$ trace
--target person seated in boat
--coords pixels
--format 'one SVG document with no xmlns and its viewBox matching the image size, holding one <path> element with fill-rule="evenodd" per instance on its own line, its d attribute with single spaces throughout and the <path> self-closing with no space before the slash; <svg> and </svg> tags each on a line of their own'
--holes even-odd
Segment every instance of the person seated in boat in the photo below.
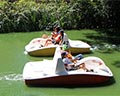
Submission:
<svg viewBox="0 0 120 96">
<path fill-rule="evenodd" d="M 50 37 L 46 34 L 43 34 L 42 37 L 44 39 L 48 39 Z"/>
<path fill-rule="evenodd" d="M 77 60 L 79 60 L 83 58 L 83 55 L 81 54 L 79 54 L 76 56 L 75 57 L 73 56 L 72 55 L 68 49 L 68 46 L 67 45 L 63 45 L 62 47 L 61 54 L 63 62 L 65 66 L 66 70 L 70 71 L 71 70 L 81 69 L 87 72 L 90 72 L 92 70 L 88 70 L 85 65 L 84 63 L 80 64 L 77 64 L 76 66 Z"/>
<path fill-rule="evenodd" d="M 68 70 L 78 70 L 76 69 L 82 70 L 88 72 L 94 72 L 93 69 L 90 69 L 90 70 L 86 68 L 85 63 L 77 64 L 76 65 L 77 61 L 78 60 L 82 60 L 80 59 L 84 58 L 82 54 L 79 54 L 74 57 L 74 55 L 73 57 L 69 49 L 68 45 L 64 44 L 62 47 L 61 54 L 63 60 L 63 64 L 64 63 L 66 70 L 70 71 Z"/>
<path fill-rule="evenodd" d="M 55 39 L 55 44 L 57 44 L 61 45 L 61 44 L 63 41 L 64 34 L 64 30 L 62 29 L 58 26 L 59 27 L 55 27 L 54 30 L 55 30 L 52 34 L 54 35 L 52 37 L 54 41 Z M 56 36 L 56 34 L 57 34 L 57 35 Z"/>
<path fill-rule="evenodd" d="M 66 53 L 67 52 L 64 52 L 61 54 L 63 62 L 65 66 L 65 68 L 67 71 L 76 70 L 82 70 L 86 72 L 93 72 L 93 69 L 88 70 L 85 65 L 85 63 L 77 64 L 76 66 L 76 60 L 74 59 L 69 58 Z"/>
<path fill-rule="evenodd" d="M 66 69 L 67 70 L 69 71 L 74 69 L 75 63 L 71 60 L 73 59 L 69 59 L 66 53 L 67 52 L 64 52 L 61 54 L 62 58 L 62 59 Z"/>
<path fill-rule="evenodd" d="M 48 45 L 54 45 L 51 40 L 48 40 L 50 38 L 49 35 L 45 34 L 43 34 L 41 39 L 41 45 L 42 45 L 42 47 L 48 46 Z M 46 44 L 46 42 L 48 43 Z M 47 40 L 48 40 L 48 41 Z"/>
<path fill-rule="evenodd" d="M 75 66 L 77 62 L 77 60 L 79 60 L 83 58 L 84 57 L 80 54 L 75 57 L 73 56 L 72 55 L 68 49 L 68 46 L 67 45 L 63 45 L 62 48 L 61 53 L 62 59 L 66 69 L 68 70 L 72 70 L 78 68 L 80 66 L 77 67 Z"/>
<path fill-rule="evenodd" d="M 61 45 L 63 41 L 64 33 L 63 29 L 62 29 L 58 26 L 59 27 L 55 27 L 53 32 L 50 34 L 52 34 L 50 38 L 48 38 L 45 44 L 45 47 L 48 43 L 49 42 L 51 41 L 53 44 L 57 44 Z"/>
<path fill-rule="evenodd" d="M 64 44 L 62 47 L 61 53 L 64 52 L 66 52 L 68 58 L 74 61 L 74 62 L 78 62 L 76 61 L 79 60 L 83 58 L 83 55 L 81 54 L 79 54 L 74 57 L 71 53 L 69 49 L 68 45 Z"/>
</svg>

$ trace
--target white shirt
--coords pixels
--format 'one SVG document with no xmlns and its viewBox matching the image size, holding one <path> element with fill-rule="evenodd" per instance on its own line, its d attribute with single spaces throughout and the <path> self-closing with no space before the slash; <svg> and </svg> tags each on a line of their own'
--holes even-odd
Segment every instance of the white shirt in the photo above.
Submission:
<svg viewBox="0 0 120 96">
<path fill-rule="evenodd" d="M 63 60 L 64 64 L 72 64 L 71 60 L 67 58 L 64 58 Z"/>
</svg>

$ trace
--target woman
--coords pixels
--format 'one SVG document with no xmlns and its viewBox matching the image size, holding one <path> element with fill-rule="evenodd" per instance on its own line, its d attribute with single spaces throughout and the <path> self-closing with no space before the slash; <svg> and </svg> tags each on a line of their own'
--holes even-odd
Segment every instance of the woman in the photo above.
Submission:
<svg viewBox="0 0 120 96">
<path fill-rule="evenodd" d="M 57 44 L 61 45 L 63 41 L 64 33 L 64 31 L 59 27 L 55 27 L 53 32 L 52 33 L 51 32 L 52 36 L 46 40 L 45 46 L 47 46 L 48 42 L 50 42 L 50 40 L 53 44 Z"/>
<path fill-rule="evenodd" d="M 51 38 L 54 44 L 58 44 L 61 45 L 64 35 L 64 31 L 58 26 L 56 27 L 54 27 L 54 31 L 50 34 L 52 34 Z"/>
</svg>

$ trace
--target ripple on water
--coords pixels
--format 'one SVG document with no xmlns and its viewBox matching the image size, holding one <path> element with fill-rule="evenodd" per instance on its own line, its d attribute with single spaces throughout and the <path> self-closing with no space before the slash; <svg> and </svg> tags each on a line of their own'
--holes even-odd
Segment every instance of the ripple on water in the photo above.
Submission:
<svg viewBox="0 0 120 96">
<path fill-rule="evenodd" d="M 0 74 L 0 80 L 15 81 L 22 81 L 23 79 L 22 74 L 8 73 L 10 74 Z"/>
</svg>

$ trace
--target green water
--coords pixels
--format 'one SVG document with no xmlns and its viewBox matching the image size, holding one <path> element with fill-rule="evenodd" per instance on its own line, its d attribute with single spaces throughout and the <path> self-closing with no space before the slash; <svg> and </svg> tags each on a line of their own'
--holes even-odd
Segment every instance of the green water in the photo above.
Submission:
<svg viewBox="0 0 120 96">
<path fill-rule="evenodd" d="M 105 62 L 109 63 L 109 67 L 112 69 L 114 76 L 116 82 L 113 84 L 105 86 L 93 87 L 86 87 L 68 88 L 54 88 L 48 87 L 50 88 L 36 87 L 27 87 L 24 83 L 23 79 L 22 78 L 22 71 L 24 66 L 26 62 L 31 61 L 42 60 L 43 58 L 44 57 L 38 58 L 32 57 L 24 54 L 24 46 L 33 38 L 37 37 L 42 33 L 37 32 L 31 33 L 20 33 L 4 34 L 0 34 L 0 96 L 116 96 L 120 95 L 120 91 L 119 93 L 120 87 L 120 70 L 119 72 L 120 67 L 118 67 L 114 64 L 112 64 L 116 61 L 120 63 L 119 57 L 117 56 L 120 56 L 120 53 L 117 52 L 113 54 L 115 55 L 113 61 L 110 59 L 112 55 L 104 54 L 103 53 L 102 57 L 105 57 L 110 60 Z M 101 53 L 95 53 L 97 52 L 88 55 L 101 55 Z M 51 57 L 46 57 L 47 59 L 51 59 Z"/>
</svg>

